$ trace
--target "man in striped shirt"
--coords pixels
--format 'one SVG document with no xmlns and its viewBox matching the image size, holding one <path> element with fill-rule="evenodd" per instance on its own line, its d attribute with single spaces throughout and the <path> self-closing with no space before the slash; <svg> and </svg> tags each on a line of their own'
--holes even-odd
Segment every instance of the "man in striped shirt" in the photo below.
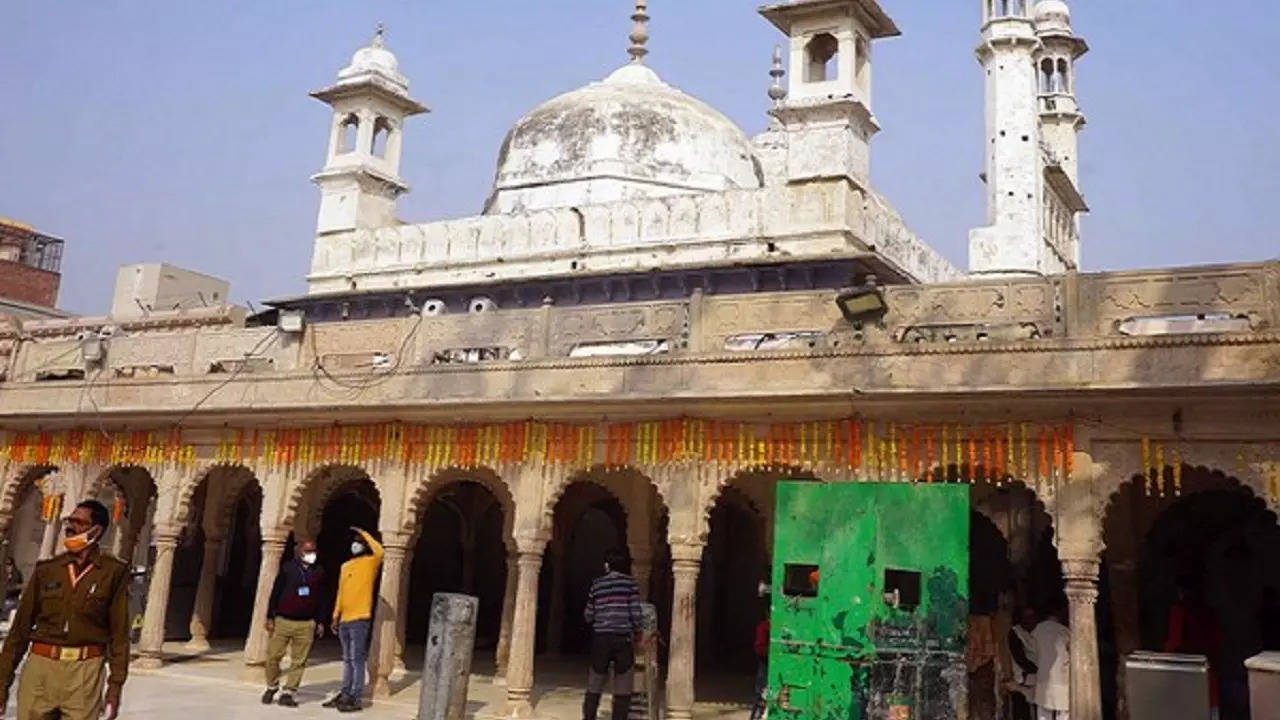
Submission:
<svg viewBox="0 0 1280 720">
<path fill-rule="evenodd" d="M 614 674 L 613 720 L 626 720 L 629 715 L 633 687 L 634 645 L 638 635 L 643 629 L 643 615 L 640 595 L 635 581 L 629 574 L 629 561 L 626 555 L 617 549 L 606 553 L 604 567 L 605 573 L 591 584 L 584 614 L 586 622 L 593 628 L 590 669 L 583 710 L 584 720 L 596 720 L 603 688 L 611 666 Z"/>
</svg>

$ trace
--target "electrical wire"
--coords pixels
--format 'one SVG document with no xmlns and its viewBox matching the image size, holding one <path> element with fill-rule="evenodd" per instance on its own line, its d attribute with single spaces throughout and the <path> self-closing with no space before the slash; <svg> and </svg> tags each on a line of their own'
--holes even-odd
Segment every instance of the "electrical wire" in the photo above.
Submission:
<svg viewBox="0 0 1280 720">
<path fill-rule="evenodd" d="M 405 353 L 410 342 L 418 331 L 423 321 L 421 313 L 415 312 L 415 321 L 403 339 L 395 355 L 394 363 L 388 370 L 379 372 L 372 377 L 361 380 L 351 381 L 337 377 L 324 365 L 316 343 L 316 334 L 313 327 L 310 332 L 310 341 L 314 360 L 313 375 L 318 382 L 323 378 L 333 384 L 344 389 L 352 391 L 358 396 L 367 390 L 385 383 L 398 372 L 403 364 Z"/>
<path fill-rule="evenodd" d="M 272 332 L 263 336 L 254 347 L 244 354 L 245 362 L 240 363 L 224 380 L 210 390 L 202 397 L 173 424 L 172 428 L 177 429 L 206 402 L 215 394 L 235 380 L 243 371 L 247 365 L 249 359 L 258 356 L 267 346 L 269 342 L 277 338 L 280 333 L 279 328 L 273 328 Z"/>
</svg>

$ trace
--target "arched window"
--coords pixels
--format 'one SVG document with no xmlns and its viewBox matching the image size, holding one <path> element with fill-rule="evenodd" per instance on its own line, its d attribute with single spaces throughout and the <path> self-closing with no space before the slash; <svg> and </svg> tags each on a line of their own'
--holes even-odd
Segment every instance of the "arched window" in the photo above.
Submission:
<svg viewBox="0 0 1280 720">
<path fill-rule="evenodd" d="M 371 154 L 377 157 L 386 157 L 387 142 L 392 131 L 391 123 L 386 117 L 379 117 L 375 120 L 370 150 Z"/>
<path fill-rule="evenodd" d="M 1049 58 L 1045 58 L 1040 64 L 1039 80 L 1040 90 L 1041 94 L 1047 94 L 1053 91 L 1053 85 L 1054 65 L 1053 60 Z"/>
<path fill-rule="evenodd" d="M 1057 62 L 1057 68 L 1059 88 L 1059 92 L 1068 93 L 1072 93 L 1072 84 L 1070 74 L 1070 67 L 1068 61 L 1060 58 Z"/>
<path fill-rule="evenodd" d="M 807 62 L 805 82 L 821 82 L 835 79 L 838 74 L 837 66 L 839 45 L 837 39 L 829 33 L 820 33 L 811 38 L 805 49 Z"/>
<path fill-rule="evenodd" d="M 340 126 L 339 141 L 337 151 L 338 155 L 351 152 L 356 148 L 359 124 L 359 118 L 353 113 L 345 117 Z"/>
</svg>

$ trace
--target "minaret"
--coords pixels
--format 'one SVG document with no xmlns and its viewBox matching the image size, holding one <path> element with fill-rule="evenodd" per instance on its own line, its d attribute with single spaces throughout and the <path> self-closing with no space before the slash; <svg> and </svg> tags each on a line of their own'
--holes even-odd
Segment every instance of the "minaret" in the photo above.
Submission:
<svg viewBox="0 0 1280 720">
<path fill-rule="evenodd" d="M 1045 179 L 1047 186 L 1043 215 L 1044 233 L 1053 250 L 1062 256 L 1072 268 L 1079 267 L 1079 214 L 1088 209 L 1083 200 L 1078 170 L 1078 134 L 1086 122 L 1075 96 L 1075 61 L 1089 50 L 1087 42 L 1073 33 L 1069 6 L 1062 0 L 1039 0 L 1032 12 L 1041 48 L 1037 56 L 1037 74 L 1041 135 L 1046 154 Z"/>
<path fill-rule="evenodd" d="M 407 79 L 399 72 L 397 59 L 384 45 L 384 30 L 380 24 L 370 45 L 356 51 L 349 66 L 339 72 L 337 84 L 314 92 L 312 96 L 332 106 L 334 112 L 325 167 L 311 179 L 320 187 L 321 196 L 316 235 L 394 225 L 396 198 L 410 189 L 399 175 L 404 119 L 429 110 L 409 96 Z"/>
<path fill-rule="evenodd" d="M 770 92 L 776 106 L 769 113 L 781 123 L 786 139 L 785 178 L 789 182 L 842 177 L 861 187 L 868 187 L 870 167 L 869 142 L 879 128 L 871 107 L 871 41 L 897 35 L 901 33 L 876 0 L 791 0 L 764 6 L 759 12 L 790 39 L 788 85 L 786 93 Z"/>
<path fill-rule="evenodd" d="M 976 53 L 985 75 L 985 170 L 983 176 L 987 192 L 987 225 L 970 231 L 969 266 L 970 273 L 1044 273 L 1056 271 L 1043 253 L 1040 229 L 1042 169 L 1035 61 L 1040 44 L 1024 0 L 982 0 L 982 37 Z"/>
</svg>

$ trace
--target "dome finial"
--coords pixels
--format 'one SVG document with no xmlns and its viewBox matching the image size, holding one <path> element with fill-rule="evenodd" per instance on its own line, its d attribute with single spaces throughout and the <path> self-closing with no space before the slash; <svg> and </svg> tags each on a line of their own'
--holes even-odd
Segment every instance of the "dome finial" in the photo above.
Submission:
<svg viewBox="0 0 1280 720">
<path fill-rule="evenodd" d="M 769 73 L 773 81 L 768 91 L 768 95 L 773 102 L 775 107 L 779 107 L 787 96 L 788 92 L 782 83 L 782 79 L 786 73 L 782 61 L 782 51 L 781 46 L 775 45 L 772 58 L 772 65 Z"/>
<path fill-rule="evenodd" d="M 384 47 L 385 26 L 381 21 L 376 24 L 375 34 L 371 42 L 371 47 L 380 48 Z"/>
<path fill-rule="evenodd" d="M 644 58 L 648 53 L 646 45 L 649 38 L 648 29 L 648 22 L 650 17 L 647 11 L 648 0 L 636 0 L 634 12 L 631 17 L 634 22 L 634 27 L 629 37 L 631 44 L 628 51 L 633 63 L 642 63 Z"/>
</svg>

